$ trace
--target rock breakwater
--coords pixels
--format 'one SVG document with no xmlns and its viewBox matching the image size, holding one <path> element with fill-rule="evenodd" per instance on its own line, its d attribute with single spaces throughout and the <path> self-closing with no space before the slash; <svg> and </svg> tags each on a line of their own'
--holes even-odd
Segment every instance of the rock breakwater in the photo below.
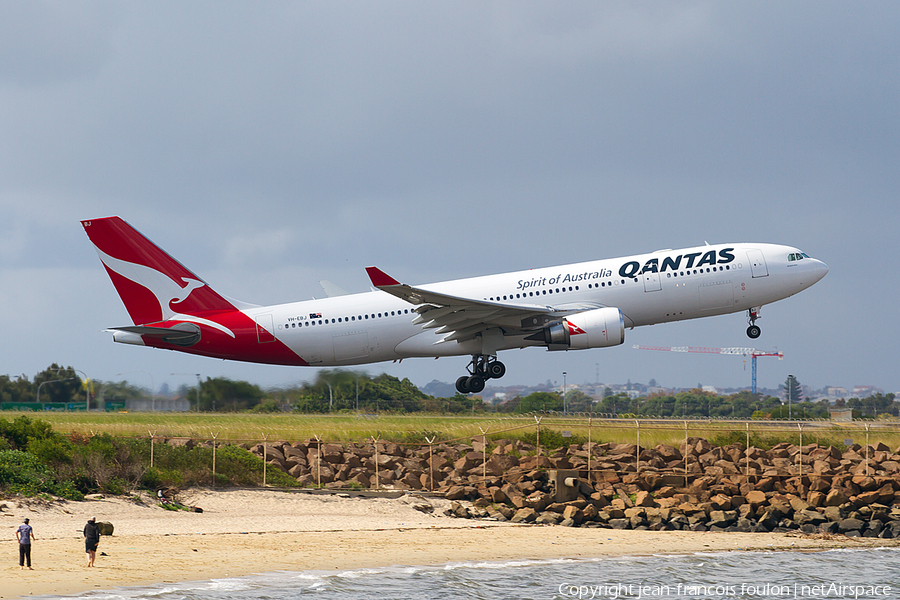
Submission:
<svg viewBox="0 0 900 600">
<path fill-rule="evenodd" d="M 650 448 L 614 443 L 572 445 L 544 453 L 521 441 L 495 440 L 487 448 L 479 439 L 470 444 L 403 445 L 392 443 L 339 445 L 313 441 L 258 444 L 248 449 L 305 485 L 332 488 L 371 488 L 434 491 L 453 501 L 449 512 L 456 517 L 571 526 L 629 529 L 764 532 L 787 530 L 885 538 L 900 537 L 900 450 L 893 451 L 883 444 L 847 447 L 843 452 L 832 446 L 779 444 L 767 450 L 735 444 L 716 447 L 703 438 L 689 438 L 677 448 L 663 444 Z"/>
</svg>

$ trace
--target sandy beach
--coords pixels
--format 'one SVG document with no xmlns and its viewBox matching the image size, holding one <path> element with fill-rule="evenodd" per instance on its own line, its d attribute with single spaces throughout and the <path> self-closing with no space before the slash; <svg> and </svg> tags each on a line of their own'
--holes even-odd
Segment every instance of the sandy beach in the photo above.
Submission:
<svg viewBox="0 0 900 600">
<path fill-rule="evenodd" d="M 472 561 L 499 561 L 512 559 L 585 558 L 617 555 L 763 549 L 809 549 L 890 545 L 892 540 L 774 534 L 713 533 L 632 531 L 524 525 L 450 518 L 440 515 L 449 504 L 446 500 L 408 495 L 395 499 L 346 497 L 266 490 L 188 490 L 179 495 L 180 502 L 201 507 L 204 513 L 163 510 L 149 494 L 140 502 L 109 496 L 78 502 L 4 500 L 0 518 L 6 529 L 0 598 L 72 594 L 118 587 L 239 576 L 282 570 L 297 571 L 404 565 L 428 565 Z M 102 537 L 95 567 L 88 568 L 81 531 L 91 516 L 115 525 L 114 535 Z M 36 537 L 32 551 L 34 571 L 19 570 L 15 530 L 25 517 L 30 518 Z M 413 506 L 432 503 L 435 512 L 427 515 Z"/>
</svg>

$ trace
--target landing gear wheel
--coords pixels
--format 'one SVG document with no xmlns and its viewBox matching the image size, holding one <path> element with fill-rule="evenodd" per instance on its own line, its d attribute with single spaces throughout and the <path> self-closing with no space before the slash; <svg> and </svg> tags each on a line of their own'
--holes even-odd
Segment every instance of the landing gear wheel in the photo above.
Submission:
<svg viewBox="0 0 900 600">
<path fill-rule="evenodd" d="M 758 338 L 761 334 L 761 330 L 759 326 L 752 325 L 747 328 L 746 332 L 749 338 L 754 339 Z"/>
<path fill-rule="evenodd" d="M 487 369 L 487 374 L 489 378 L 496 379 L 502 378 L 506 372 L 506 368 L 503 362 L 495 361 L 488 364 Z"/>
<path fill-rule="evenodd" d="M 467 368 L 469 375 L 460 377 L 456 382 L 456 388 L 458 392 L 462 394 L 477 393 L 483 391 L 486 381 L 490 379 L 497 379 L 502 377 L 506 374 L 506 369 L 505 365 L 494 357 L 482 354 L 474 354 Z"/>
<path fill-rule="evenodd" d="M 479 393 L 484 390 L 485 385 L 485 381 L 483 377 L 476 375 L 467 378 L 466 383 L 467 390 L 471 393 Z"/>
</svg>

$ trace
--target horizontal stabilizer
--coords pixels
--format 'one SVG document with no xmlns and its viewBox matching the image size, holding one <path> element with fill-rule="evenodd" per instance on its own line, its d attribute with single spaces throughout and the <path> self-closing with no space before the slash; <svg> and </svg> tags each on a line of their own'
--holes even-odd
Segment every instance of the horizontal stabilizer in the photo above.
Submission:
<svg viewBox="0 0 900 600">
<path fill-rule="evenodd" d="M 123 332 L 140 336 L 145 336 L 159 339 L 161 341 L 184 347 L 191 346 L 200 340 L 201 332 L 199 327 L 191 323 L 180 323 L 170 328 L 149 326 L 134 326 L 114 327 L 109 329 L 115 332 Z M 126 341 L 126 337 L 121 339 L 115 341 Z"/>
</svg>

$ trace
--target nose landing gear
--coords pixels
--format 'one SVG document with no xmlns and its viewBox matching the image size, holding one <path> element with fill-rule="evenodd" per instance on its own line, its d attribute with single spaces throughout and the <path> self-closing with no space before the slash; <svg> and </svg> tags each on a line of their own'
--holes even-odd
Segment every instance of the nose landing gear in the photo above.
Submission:
<svg viewBox="0 0 900 600">
<path fill-rule="evenodd" d="M 761 334 L 761 328 L 755 324 L 756 320 L 761 317 L 759 314 L 761 307 L 755 307 L 748 310 L 748 321 L 750 324 L 746 331 L 749 338 L 754 339 L 758 338 Z"/>
<path fill-rule="evenodd" d="M 479 354 L 475 354 L 467 367 L 469 374 L 468 376 L 461 376 L 456 382 L 456 389 L 460 394 L 477 393 L 483 391 L 487 379 L 497 379 L 503 377 L 506 372 L 506 368 L 504 364 L 496 359 L 496 357 Z"/>
</svg>

